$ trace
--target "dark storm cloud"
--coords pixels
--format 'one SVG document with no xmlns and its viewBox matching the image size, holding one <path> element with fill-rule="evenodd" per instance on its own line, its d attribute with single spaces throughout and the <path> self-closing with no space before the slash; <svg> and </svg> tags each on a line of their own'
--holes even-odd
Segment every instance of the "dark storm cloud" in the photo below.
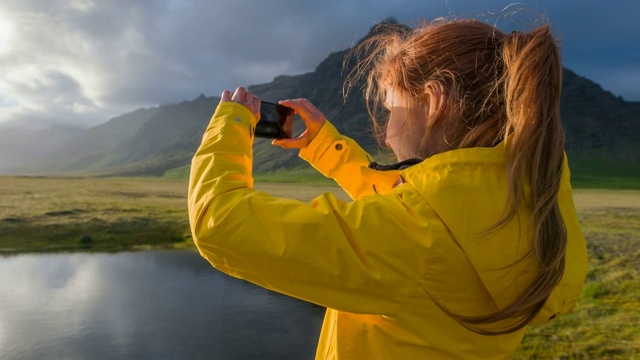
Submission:
<svg viewBox="0 0 640 360">
<path fill-rule="evenodd" d="M 271 1 L 229 0 L 100 1 L 94 0 L 9 0 L 0 4 L 0 23 L 4 20 L 10 24 L 0 28 L 13 30 L 5 36 L 0 33 L 0 120 L 63 118 L 73 121 L 83 119 L 93 124 L 139 107 L 192 99 L 201 94 L 218 95 L 223 89 L 266 82 L 281 74 L 296 74 L 310 71 L 331 52 L 345 49 L 365 35 L 374 24 L 390 16 L 408 23 L 441 16 L 476 17 L 507 27 L 532 24 L 537 18 L 525 14 L 516 16 L 515 25 L 497 14 L 509 1 L 440 0 L 436 1 L 327 0 L 320 1 L 276 0 Z M 640 12 L 640 3 L 629 1 L 608 3 L 592 0 L 577 2 L 542 1 L 523 1 L 533 11 L 547 16 L 555 32 L 560 38 L 565 65 L 616 94 L 632 100 L 640 100 L 640 47 L 637 40 L 640 31 L 635 18 Z"/>
</svg>

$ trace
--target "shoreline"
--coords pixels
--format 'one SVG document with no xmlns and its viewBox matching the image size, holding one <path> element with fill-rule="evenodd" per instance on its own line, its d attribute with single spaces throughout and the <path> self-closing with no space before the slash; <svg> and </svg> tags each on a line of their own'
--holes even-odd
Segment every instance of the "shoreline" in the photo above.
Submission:
<svg viewBox="0 0 640 360">
<path fill-rule="evenodd" d="M 184 243 L 151 245 L 149 244 L 137 244 L 127 247 L 100 246 L 96 247 L 90 246 L 55 246 L 39 248 L 0 248 L 0 257 L 7 257 L 23 255 L 38 255 L 61 254 L 88 253 L 87 254 L 130 252 L 151 251 L 198 251 L 193 243 L 188 243 Z"/>
<path fill-rule="evenodd" d="M 187 194 L 187 181 L 137 178 L 67 178 L 45 177 L 0 177 L 0 196 L 3 200 L 0 206 L 0 256 L 27 253 L 90 252 L 111 252 L 168 249 L 196 249 L 193 243 L 189 226 L 186 200 Z M 324 192 L 333 192 L 339 198 L 348 199 L 338 186 L 328 184 L 256 183 L 255 188 L 278 196 L 287 197 L 307 202 Z"/>
</svg>

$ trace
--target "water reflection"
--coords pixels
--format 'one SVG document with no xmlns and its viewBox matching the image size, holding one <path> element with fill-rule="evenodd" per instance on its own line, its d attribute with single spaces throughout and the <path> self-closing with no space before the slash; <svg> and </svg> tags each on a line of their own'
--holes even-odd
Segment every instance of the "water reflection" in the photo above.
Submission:
<svg viewBox="0 0 640 360">
<path fill-rule="evenodd" d="M 0 359 L 199 359 L 313 359 L 323 310 L 303 302 L 276 294 L 217 272 L 194 252 L 141 252 L 137 253 L 96 254 L 24 255 L 0 258 Z"/>
</svg>

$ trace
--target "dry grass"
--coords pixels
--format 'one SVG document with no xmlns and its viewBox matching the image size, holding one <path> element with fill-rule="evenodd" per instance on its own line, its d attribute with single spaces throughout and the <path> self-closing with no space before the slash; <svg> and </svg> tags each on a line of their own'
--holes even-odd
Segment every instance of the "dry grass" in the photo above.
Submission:
<svg viewBox="0 0 640 360">
<path fill-rule="evenodd" d="M 114 251 L 153 247 L 179 247 L 190 238 L 186 213 L 186 183 L 180 182 L 127 179 L 75 178 L 38 178 L 0 177 L 0 253 L 89 250 L 98 251 Z M 88 244 L 86 238 L 92 238 Z M 80 241 L 84 236 L 85 242 Z"/>
<path fill-rule="evenodd" d="M 516 359 L 640 359 L 640 284 L 640 191 L 624 190 L 575 190 L 575 203 L 587 242 L 590 260 L 590 269 L 582 296 L 574 313 L 562 317 L 546 325 L 530 327 L 517 354 Z"/>
</svg>

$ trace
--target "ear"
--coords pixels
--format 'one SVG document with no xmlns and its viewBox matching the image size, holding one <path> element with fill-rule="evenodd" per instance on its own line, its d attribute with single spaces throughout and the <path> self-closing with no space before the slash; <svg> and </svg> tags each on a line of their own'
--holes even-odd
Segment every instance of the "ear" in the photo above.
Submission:
<svg viewBox="0 0 640 360">
<path fill-rule="evenodd" d="M 430 127 L 434 125 L 437 120 L 443 115 L 445 104 L 445 92 L 444 88 L 441 83 L 434 81 L 428 81 L 425 85 L 424 89 L 426 97 L 428 101 L 427 108 L 427 117 L 428 123 Z"/>
</svg>

